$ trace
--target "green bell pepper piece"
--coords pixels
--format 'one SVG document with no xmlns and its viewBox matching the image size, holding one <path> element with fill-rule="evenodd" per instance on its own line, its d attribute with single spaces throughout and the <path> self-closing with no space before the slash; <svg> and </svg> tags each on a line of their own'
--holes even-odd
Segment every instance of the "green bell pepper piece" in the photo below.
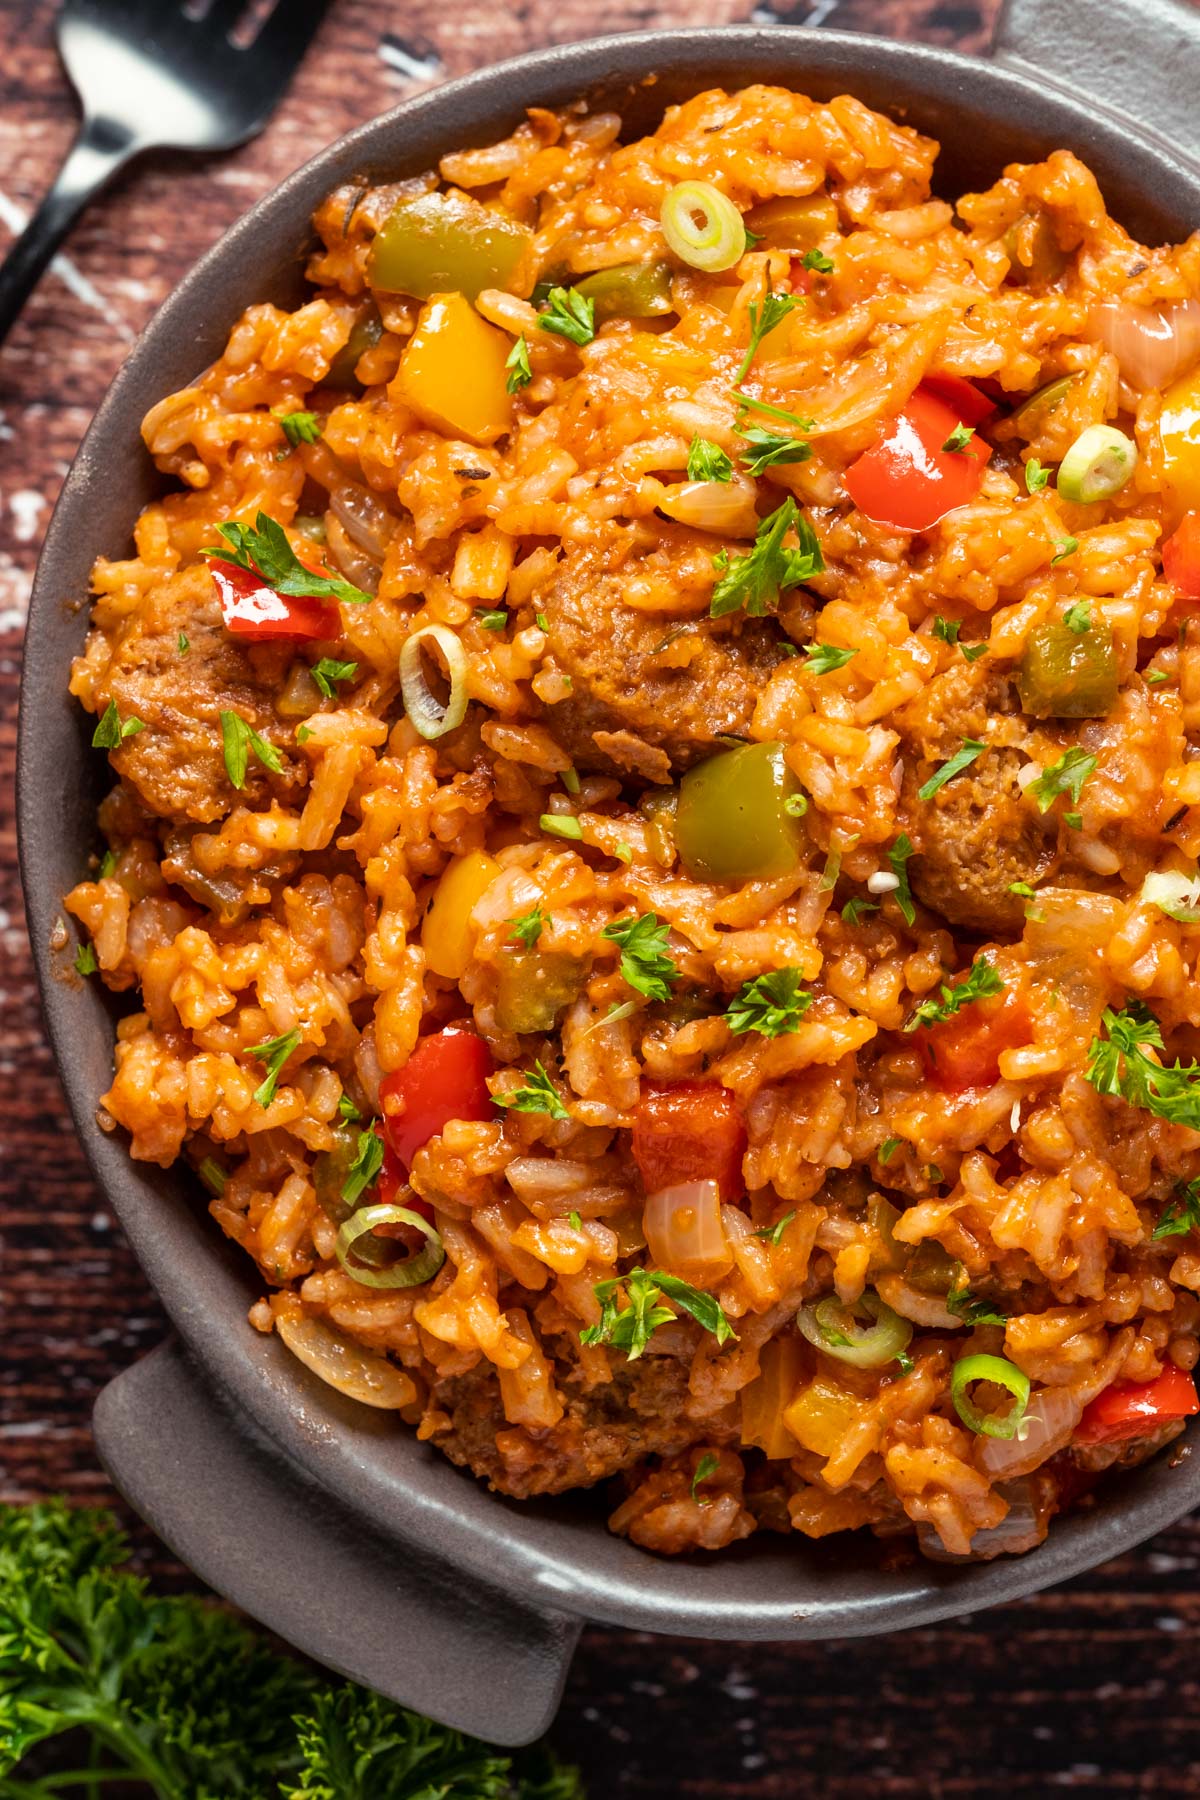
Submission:
<svg viewBox="0 0 1200 1800">
<path fill-rule="evenodd" d="M 399 201 L 374 239 L 368 259 L 368 280 L 375 289 L 427 299 L 434 295 L 458 292 L 473 301 L 484 288 L 508 288 L 530 244 L 531 235 L 523 226 L 473 200 L 455 195 L 431 193 Z"/>
<path fill-rule="evenodd" d="M 496 1020 L 501 1029 L 518 1033 L 550 1031 L 566 1007 L 576 999 L 584 983 L 589 965 L 586 961 L 568 955 L 531 950 L 505 950 L 498 959 L 497 974 Z"/>
<path fill-rule="evenodd" d="M 597 324 L 614 317 L 639 318 L 665 315 L 673 311 L 670 282 L 670 267 L 666 262 L 618 265 L 594 272 L 575 283 L 575 291 L 594 302 L 594 316 Z"/>
<path fill-rule="evenodd" d="M 720 752 L 697 765 L 682 779 L 675 824 L 676 844 L 685 870 L 695 879 L 733 883 L 781 877 L 794 871 L 799 861 L 805 833 L 798 819 L 787 810 L 787 802 L 802 791 L 786 764 L 780 744 L 756 743 Z"/>
<path fill-rule="evenodd" d="M 360 387 L 355 372 L 360 357 L 379 342 L 383 331 L 382 322 L 374 303 L 355 321 L 346 344 L 334 355 L 323 384 L 343 391 Z"/>
<path fill-rule="evenodd" d="M 1017 682 L 1022 709 L 1029 717 L 1068 719 L 1105 717 L 1116 703 L 1119 671 L 1110 628 L 1101 622 L 1092 623 L 1083 633 L 1076 633 L 1063 620 L 1040 625 L 1029 634 L 1018 669 Z"/>
</svg>

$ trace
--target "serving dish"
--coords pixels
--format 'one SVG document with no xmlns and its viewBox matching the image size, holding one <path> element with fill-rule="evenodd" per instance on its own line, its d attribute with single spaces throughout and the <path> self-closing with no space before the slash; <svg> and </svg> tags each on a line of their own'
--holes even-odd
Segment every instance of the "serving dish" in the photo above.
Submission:
<svg viewBox="0 0 1200 1800">
<path fill-rule="evenodd" d="M 216 1240 L 178 1176 L 129 1166 L 124 1145 L 103 1135 L 92 1116 L 111 1063 L 111 1016 L 101 997 L 66 986 L 55 945 L 61 895 L 77 877 L 103 775 L 65 690 L 65 669 L 85 630 L 80 603 L 94 554 L 121 555 L 135 511 L 157 490 L 137 433 L 143 411 L 216 354 L 229 320 L 255 298 L 296 303 L 309 211 L 341 179 L 417 172 L 451 145 L 484 143 L 513 126 L 527 104 L 560 105 L 584 93 L 644 130 L 669 103 L 703 86 L 769 78 L 824 98 L 846 89 L 943 141 L 942 176 L 955 190 L 986 185 L 1006 163 L 1068 144 L 1091 164 L 1123 223 L 1150 240 L 1186 233 L 1200 206 L 1200 167 L 1187 159 L 1184 102 L 1168 92 L 1167 72 L 1200 40 L 1200 20 L 1179 0 L 1107 5 L 1103 54 L 1066 0 L 1012 0 L 1001 21 L 995 66 L 864 38 L 772 28 L 642 34 L 543 52 L 424 96 L 345 138 L 269 196 L 206 257 L 157 316 L 104 403 L 67 483 L 46 542 L 31 617 L 20 748 L 22 866 L 49 1027 L 83 1143 L 188 1351 L 163 1350 L 116 1381 L 97 1406 L 97 1442 L 119 1486 L 171 1545 L 218 1589 L 320 1659 L 448 1721 L 508 1743 L 535 1736 L 553 1710 L 580 1622 L 591 1618 L 651 1630 L 763 1639 L 858 1635 L 912 1625 L 1031 1592 L 1136 1543 L 1200 1499 L 1200 1473 L 1161 1461 L 1112 1485 L 1096 1509 L 1060 1521 L 1047 1544 L 1018 1562 L 965 1568 L 891 1567 L 879 1546 L 762 1547 L 709 1562 L 660 1563 L 603 1531 L 600 1512 L 579 1501 L 520 1505 L 501 1500 L 304 1374 L 273 1339 L 257 1339 L 243 1325 L 250 1284 L 233 1251 Z M 1136 91 L 1157 128 L 1142 131 L 1116 105 Z"/>
</svg>

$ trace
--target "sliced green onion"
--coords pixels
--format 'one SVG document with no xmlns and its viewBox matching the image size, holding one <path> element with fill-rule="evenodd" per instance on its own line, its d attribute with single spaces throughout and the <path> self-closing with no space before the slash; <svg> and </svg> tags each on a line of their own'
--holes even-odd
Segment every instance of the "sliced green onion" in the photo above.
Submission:
<svg viewBox="0 0 1200 1800">
<path fill-rule="evenodd" d="M 990 1355 L 973 1355 L 961 1359 L 955 1364 L 951 1379 L 951 1395 L 960 1419 L 973 1432 L 1006 1441 L 1014 1437 L 1027 1408 L 1030 1394 L 1030 1380 L 1022 1371 L 1006 1359 Z M 1013 1396 L 1015 1404 L 1004 1414 L 982 1414 L 971 1401 L 966 1389 L 976 1382 L 986 1382 L 1002 1387 Z"/>
<path fill-rule="evenodd" d="M 1185 924 L 1200 924 L 1200 874 L 1192 877 L 1178 871 L 1151 872 L 1145 878 L 1138 899 L 1143 904 L 1153 904 L 1169 917 Z"/>
<path fill-rule="evenodd" d="M 688 265 L 706 272 L 719 272 L 733 267 L 745 252 L 745 230 L 741 214 L 733 202 L 710 182 L 688 181 L 675 186 L 664 199 L 660 214 L 663 234 L 671 250 Z"/>
<path fill-rule="evenodd" d="M 379 1204 L 359 1209 L 343 1222 L 338 1231 L 334 1252 L 342 1269 L 356 1282 L 369 1287 L 389 1289 L 406 1288 L 423 1284 L 436 1274 L 445 1260 L 445 1252 L 439 1233 L 420 1215 L 404 1207 L 386 1204 Z M 383 1224 L 401 1223 L 418 1229 L 427 1239 L 426 1247 L 414 1257 L 381 1269 L 368 1268 L 350 1261 L 350 1251 L 357 1240 Z"/>
<path fill-rule="evenodd" d="M 802 1306 L 796 1320 L 804 1337 L 818 1349 L 836 1359 L 860 1368 L 882 1368 L 906 1348 L 913 1334 L 912 1324 L 892 1310 L 874 1292 L 866 1291 L 854 1305 L 844 1306 L 836 1296 L 829 1296 L 815 1304 Z M 873 1323 L 864 1328 L 858 1316 L 866 1313 Z"/>
<path fill-rule="evenodd" d="M 1138 457 L 1137 445 L 1117 428 L 1099 424 L 1086 428 L 1070 447 L 1059 468 L 1057 482 L 1058 493 L 1069 502 L 1088 504 L 1110 498 L 1124 487 L 1133 473 Z"/>
<path fill-rule="evenodd" d="M 406 713 L 417 731 L 427 740 L 436 740 L 462 723 L 467 707 L 466 675 L 467 659 L 459 638 L 448 627 L 434 624 L 424 627 L 408 637 L 401 651 L 399 665 L 402 695 Z M 445 703 L 441 703 L 429 688 L 422 662 L 422 647 L 427 644 L 436 645 L 445 663 L 450 692 Z"/>
</svg>

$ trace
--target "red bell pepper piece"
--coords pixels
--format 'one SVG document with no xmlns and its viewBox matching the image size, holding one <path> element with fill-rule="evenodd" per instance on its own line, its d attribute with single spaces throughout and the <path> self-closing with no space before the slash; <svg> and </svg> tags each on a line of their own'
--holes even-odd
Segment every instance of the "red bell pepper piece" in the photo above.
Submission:
<svg viewBox="0 0 1200 1800">
<path fill-rule="evenodd" d="M 738 1201 L 745 1193 L 741 1164 L 747 1142 L 747 1131 L 734 1095 L 720 1084 L 687 1081 L 660 1085 L 644 1084 L 632 1131 L 632 1150 L 646 1194 L 693 1180 L 716 1179 L 723 1201 Z"/>
<path fill-rule="evenodd" d="M 406 1064 L 380 1082 L 384 1137 L 406 1177 L 416 1152 L 452 1120 L 488 1120 L 494 1116 L 494 1106 L 485 1081 L 495 1067 L 486 1043 L 475 1031 L 460 1027 L 451 1027 L 421 1039 Z"/>
<path fill-rule="evenodd" d="M 949 512 L 975 499 L 993 447 L 974 436 L 960 452 L 942 449 L 962 420 L 960 411 L 923 384 L 911 397 L 903 411 L 887 423 L 878 442 L 845 471 L 842 486 L 856 506 L 872 521 L 908 533 L 928 530 Z"/>
<path fill-rule="evenodd" d="M 1200 1409 L 1200 1402 L 1192 1375 L 1167 1362 L 1161 1375 L 1149 1383 L 1115 1382 L 1099 1394 L 1085 1409 L 1074 1435 L 1076 1444 L 1116 1443 L 1149 1436 L 1167 1423 L 1195 1415 Z"/>
<path fill-rule="evenodd" d="M 969 380 L 950 374 L 925 375 L 920 385 L 921 390 L 935 395 L 954 410 L 959 421 L 968 426 L 975 426 L 996 411 L 996 402 Z"/>
<path fill-rule="evenodd" d="M 1003 1052 L 1031 1041 L 1031 1021 L 1026 1001 L 1019 992 L 1009 987 L 1005 992 L 973 1003 L 951 1018 L 919 1031 L 919 1047 L 932 1083 L 945 1091 L 957 1092 L 968 1088 L 994 1085 L 1000 1076 L 999 1057 Z"/>
<path fill-rule="evenodd" d="M 341 619 L 337 606 L 318 597 L 281 595 L 258 574 L 226 561 L 213 559 L 209 565 L 220 600 L 225 628 L 235 635 L 253 641 L 285 638 L 316 640 L 338 638 L 341 634 Z"/>
<path fill-rule="evenodd" d="M 1164 575 L 1179 597 L 1185 599 L 1200 599 L 1200 513 L 1189 512 L 1175 532 L 1165 540 L 1162 549 L 1162 565 Z"/>
</svg>

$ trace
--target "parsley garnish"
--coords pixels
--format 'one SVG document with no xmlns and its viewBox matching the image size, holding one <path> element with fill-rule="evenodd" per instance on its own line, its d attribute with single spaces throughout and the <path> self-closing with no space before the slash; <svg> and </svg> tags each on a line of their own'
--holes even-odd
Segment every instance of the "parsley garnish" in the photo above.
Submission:
<svg viewBox="0 0 1200 1800">
<path fill-rule="evenodd" d="M 808 461 L 811 455 L 811 447 L 806 441 L 788 435 L 775 433 L 761 427 L 742 425 L 738 429 L 749 449 L 741 454 L 741 462 L 746 472 L 753 477 L 759 476 L 769 467 Z"/>
<path fill-rule="evenodd" d="M 966 426 L 963 422 L 959 421 L 949 436 L 941 446 L 942 453 L 961 453 L 965 451 L 975 435 L 975 428 Z"/>
<path fill-rule="evenodd" d="M 1045 488 L 1050 480 L 1050 471 L 1043 466 L 1037 458 L 1030 458 L 1025 465 L 1025 480 L 1027 491 L 1032 494 Z"/>
<path fill-rule="evenodd" d="M 1118 1014 L 1106 1008 L 1101 1017 L 1108 1039 L 1092 1039 L 1086 1077 L 1101 1094 L 1120 1097 L 1168 1121 L 1200 1130 L 1200 1064 L 1163 1065 L 1147 1052 L 1164 1049 L 1160 1023 L 1143 1001 L 1133 1000 Z"/>
<path fill-rule="evenodd" d="M 345 1123 L 356 1123 L 361 1122 L 362 1114 L 349 1095 L 343 1092 L 338 1101 L 338 1114 Z"/>
<path fill-rule="evenodd" d="M 1177 1189 L 1177 1198 L 1170 1202 L 1163 1211 L 1151 1235 L 1154 1241 L 1200 1229 L 1200 1178 L 1196 1178 Z"/>
<path fill-rule="evenodd" d="M 231 783 L 239 792 L 245 785 L 248 755 L 251 749 L 262 764 L 274 773 L 280 773 L 283 767 L 279 752 L 256 732 L 241 716 L 231 711 L 221 711 L 220 719 L 222 731 L 224 762 Z"/>
<path fill-rule="evenodd" d="M 947 619 L 940 615 L 936 615 L 933 622 L 932 631 L 933 636 L 950 645 L 957 645 L 961 628 L 961 622 Z"/>
<path fill-rule="evenodd" d="M 786 968 L 766 973 L 744 984 L 729 1006 L 726 1017 L 731 1031 L 736 1035 L 754 1031 L 768 1038 L 774 1038 L 796 1030 L 801 1019 L 812 1003 L 814 996 L 801 988 L 801 974 L 797 968 Z"/>
<path fill-rule="evenodd" d="M 1075 635 L 1081 635 L 1087 632 L 1091 625 L 1091 609 L 1088 603 L 1080 601 L 1073 604 L 1067 609 L 1063 616 L 1063 622 Z"/>
<path fill-rule="evenodd" d="M 787 1211 L 774 1225 L 760 1228 L 753 1232 L 754 1237 L 771 1243 L 772 1247 L 778 1248 L 780 1244 L 788 1226 L 794 1221 L 796 1214 L 795 1209 Z"/>
<path fill-rule="evenodd" d="M 91 942 L 78 945 L 74 961 L 74 968 L 79 975 L 85 977 L 97 972 L 98 966 L 95 950 Z"/>
<path fill-rule="evenodd" d="M 733 392 L 738 403 L 737 428 L 741 432 L 746 414 L 751 410 L 756 410 L 791 426 L 802 434 L 810 433 L 815 427 L 815 421 L 758 398 L 736 387 Z"/>
<path fill-rule="evenodd" d="M 1051 560 L 1051 567 L 1056 566 L 1075 553 L 1079 547 L 1078 539 L 1071 535 L 1061 540 L 1056 541 L 1054 554 Z"/>
<path fill-rule="evenodd" d="M 527 913 L 510 920 L 509 941 L 519 942 L 527 949 L 536 945 L 543 931 L 545 922 L 539 903 Z"/>
<path fill-rule="evenodd" d="M 316 414 L 310 411 L 295 411 L 279 418 L 279 423 L 290 447 L 295 448 L 301 443 L 313 444 L 321 437 L 321 424 Z"/>
<path fill-rule="evenodd" d="M 910 1373 L 915 1366 L 913 1360 L 907 1351 L 899 1351 L 893 1359 L 904 1376 Z"/>
<path fill-rule="evenodd" d="M 973 763 L 986 747 L 982 741 L 971 739 L 964 739 L 960 749 L 925 782 L 918 791 L 918 798 L 925 802 L 943 786 Z"/>
<path fill-rule="evenodd" d="M 358 665 L 356 661 L 340 661 L 330 658 L 321 658 L 309 671 L 314 683 L 322 694 L 330 698 L 334 698 L 334 683 L 352 680 L 357 671 Z"/>
<path fill-rule="evenodd" d="M 1023 881 L 1014 881 L 1008 885 L 1008 892 L 1023 898 L 1031 899 L 1036 896 L 1036 889 L 1028 883 Z"/>
<path fill-rule="evenodd" d="M 581 1344 L 609 1344 L 626 1351 L 629 1361 L 640 1359 L 655 1328 L 675 1321 L 677 1314 L 662 1301 L 669 1299 L 695 1319 L 706 1330 L 715 1335 L 720 1346 L 737 1336 L 715 1297 L 668 1273 L 635 1268 L 627 1274 L 597 1283 L 593 1291 L 601 1305 L 600 1323 L 580 1331 Z M 623 1288 L 628 1305 L 618 1307 L 618 1294 Z"/>
<path fill-rule="evenodd" d="M 1151 670 L 1145 676 L 1146 683 L 1150 685 L 1156 685 L 1169 682 L 1172 678 L 1171 672 L 1163 670 Z"/>
<path fill-rule="evenodd" d="M 360 1133 L 356 1153 L 348 1171 L 342 1190 L 342 1199 L 352 1206 L 375 1181 L 382 1167 L 384 1155 L 384 1145 L 372 1122 Z"/>
<path fill-rule="evenodd" d="M 651 912 L 638 917 L 619 920 L 604 928 L 601 936 L 621 946 L 620 973 L 627 985 L 653 1001 L 668 1001 L 671 996 L 671 985 L 680 978 L 676 962 L 666 952 L 670 927 Z"/>
<path fill-rule="evenodd" d="M 712 1503 L 698 1495 L 697 1490 L 700 1484 L 707 1480 L 716 1472 L 720 1465 L 720 1458 L 712 1452 L 705 1452 L 696 1465 L 691 1484 L 691 1497 L 701 1505 L 707 1505 Z"/>
<path fill-rule="evenodd" d="M 759 527 L 753 549 L 732 561 L 724 550 L 714 558 L 714 566 L 719 572 L 710 603 L 710 615 L 717 618 L 742 610 L 750 617 L 761 617 L 777 605 L 781 592 L 823 571 L 825 566 L 818 541 L 808 520 L 799 511 L 791 495 Z M 785 548 L 783 540 L 793 525 L 800 543 L 797 549 Z"/>
<path fill-rule="evenodd" d="M 988 1301 L 972 1296 L 968 1286 L 955 1284 L 947 1293 L 945 1299 L 946 1310 L 970 1326 L 986 1324 L 1003 1326 L 1007 1324 L 1007 1315 L 1000 1312 Z"/>
<path fill-rule="evenodd" d="M 264 1063 L 267 1073 L 253 1097 L 263 1110 L 269 1107 L 275 1096 L 278 1079 L 284 1065 L 302 1041 L 302 1033 L 296 1028 L 285 1034 L 248 1048 L 249 1055 Z"/>
<path fill-rule="evenodd" d="M 861 897 L 852 897 L 844 906 L 841 911 L 841 916 L 844 922 L 853 926 L 859 925 L 864 917 L 868 914 L 879 909 L 879 902 Z"/>
<path fill-rule="evenodd" d="M 515 394 L 533 380 L 527 339 L 522 333 L 516 339 L 506 360 L 505 367 L 508 372 L 506 382 L 506 390 L 510 395 Z"/>
<path fill-rule="evenodd" d="M 550 289 L 546 309 L 539 317 L 538 323 L 541 330 L 565 337 L 581 347 L 589 343 L 595 338 L 594 300 L 575 289 L 567 289 L 557 286 Z"/>
<path fill-rule="evenodd" d="M 802 265 L 805 269 L 825 275 L 831 274 L 834 269 L 834 261 L 818 248 L 811 248 L 803 254 Z"/>
<path fill-rule="evenodd" d="M 941 1000 L 927 999 L 921 1001 L 904 1027 L 907 1033 L 921 1026 L 931 1026 L 955 1016 L 962 1008 L 979 1000 L 1000 993 L 1006 985 L 985 955 L 980 955 L 973 963 L 965 979 L 953 987 L 946 983 L 940 984 Z"/>
<path fill-rule="evenodd" d="M 883 1141 L 877 1152 L 877 1159 L 882 1166 L 887 1166 L 896 1150 L 900 1148 L 904 1140 L 898 1137 L 889 1137 Z"/>
<path fill-rule="evenodd" d="M 570 1115 L 540 1060 L 536 1060 L 533 1071 L 526 1072 L 524 1084 L 512 1093 L 494 1096 L 495 1103 L 504 1108 L 519 1112 L 545 1114 L 556 1120 L 568 1120 Z"/>
<path fill-rule="evenodd" d="M 1035 800 L 1041 813 L 1047 812 L 1057 797 L 1064 793 L 1069 793 L 1073 802 L 1078 804 L 1084 784 L 1095 768 L 1097 758 L 1077 747 L 1072 747 L 1052 764 L 1046 767 L 1041 776 L 1031 783 L 1026 790 Z"/>
<path fill-rule="evenodd" d="M 733 473 L 733 464 L 728 455 L 714 442 L 696 434 L 689 447 L 686 472 L 689 480 L 698 481 L 716 481 L 724 483 L 731 481 Z"/>
<path fill-rule="evenodd" d="M 115 700 L 110 700 L 95 729 L 91 741 L 94 748 L 117 749 L 123 741 L 144 729 L 144 721 L 132 716 L 124 721 L 120 719 Z"/>
<path fill-rule="evenodd" d="M 177 651 L 182 656 L 188 654 L 190 647 L 190 641 L 185 632 L 180 631 L 177 638 Z"/>
<path fill-rule="evenodd" d="M 761 302 L 752 302 L 749 306 L 750 337 L 747 350 L 735 377 L 735 386 L 744 379 L 765 336 L 779 324 L 793 310 L 804 303 L 803 296 L 788 294 L 778 294 L 768 288 Z"/>
<path fill-rule="evenodd" d="M 907 924 L 911 926 L 915 921 L 915 908 L 907 871 L 907 862 L 915 852 L 907 833 L 902 833 L 886 857 L 892 871 L 901 883 L 894 892 L 893 896 Z"/>
<path fill-rule="evenodd" d="M 116 851 L 110 848 L 106 850 L 101 860 L 99 870 L 99 879 L 103 880 L 111 877 L 117 865 L 119 859 Z"/>
<path fill-rule="evenodd" d="M 203 547 L 198 554 L 207 558 L 225 561 L 258 575 L 280 595 L 298 597 L 331 597 L 346 603 L 369 604 L 372 597 L 341 578 L 316 574 L 299 561 L 283 528 L 260 509 L 254 529 L 235 521 L 218 526 L 218 534 L 226 540 L 224 545 Z"/>
<path fill-rule="evenodd" d="M 475 608 L 475 615 L 482 627 L 489 630 L 500 631 L 506 628 L 510 616 L 505 608 Z"/>
<path fill-rule="evenodd" d="M 968 663 L 972 663 L 988 652 L 988 646 L 985 641 L 968 645 L 960 643 L 958 647 Z"/>
<path fill-rule="evenodd" d="M 819 643 L 809 643 L 803 647 L 808 660 L 806 667 L 815 675 L 821 675 L 844 667 L 857 653 L 857 649 L 846 649 Z"/>
</svg>

